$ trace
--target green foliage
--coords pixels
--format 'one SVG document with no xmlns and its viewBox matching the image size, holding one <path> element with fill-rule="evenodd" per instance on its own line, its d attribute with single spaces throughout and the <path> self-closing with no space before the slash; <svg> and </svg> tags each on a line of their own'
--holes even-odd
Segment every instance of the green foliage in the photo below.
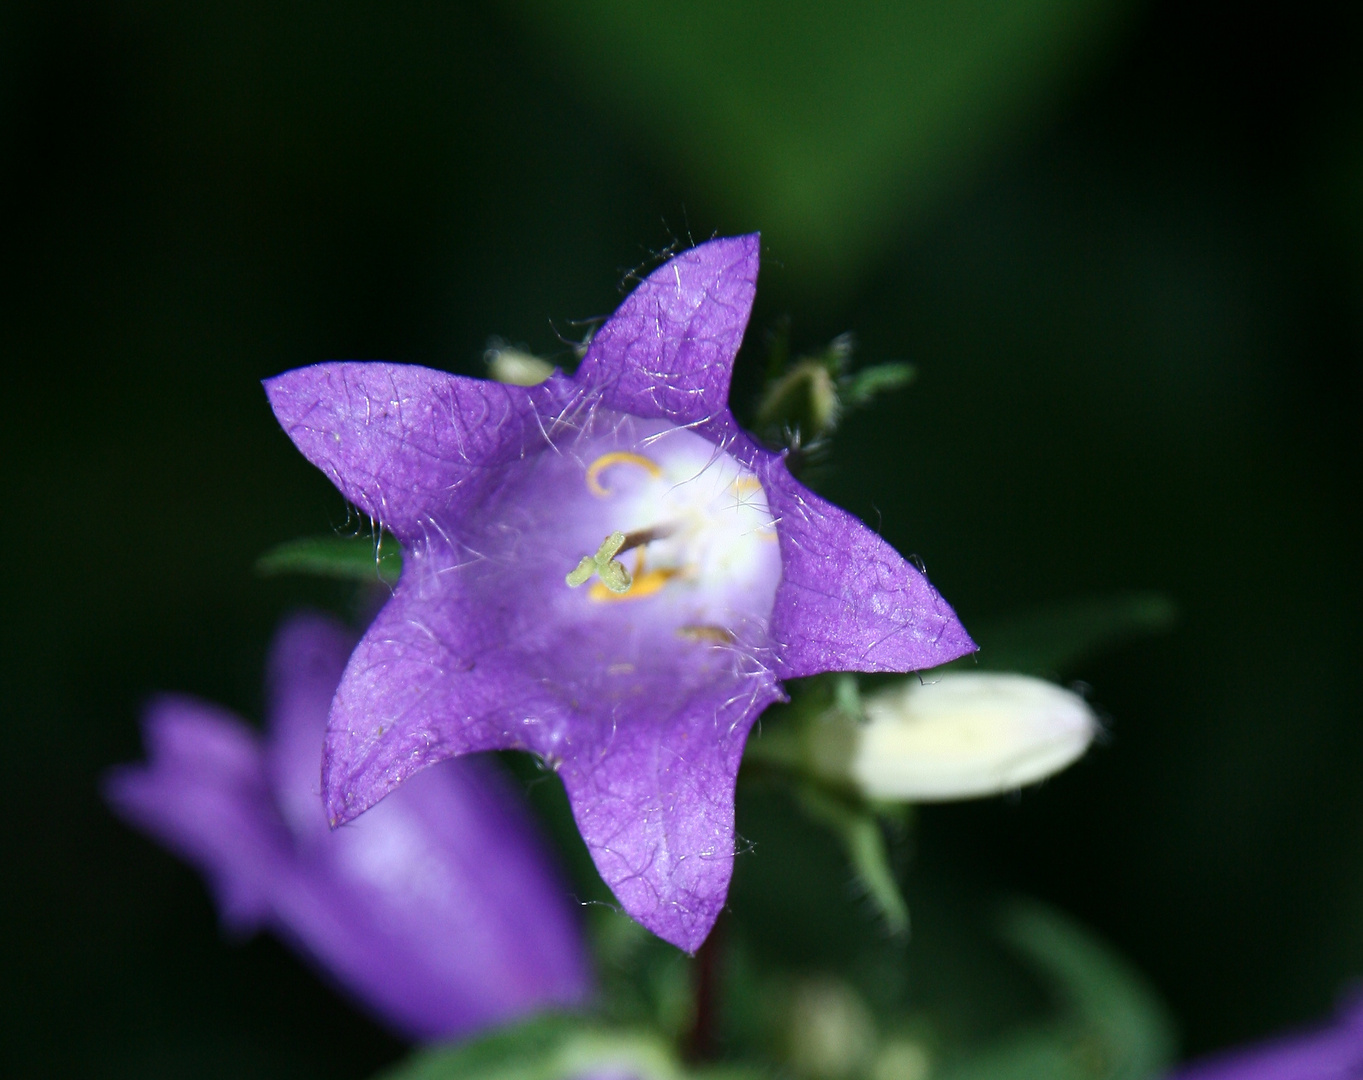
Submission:
<svg viewBox="0 0 1363 1080">
<path fill-rule="evenodd" d="M 881 821 L 868 805 L 852 796 L 834 792 L 809 781 L 796 787 L 796 796 L 802 808 L 810 818 L 827 828 L 837 837 L 858 880 L 884 920 L 887 930 L 894 935 L 907 935 L 910 926 L 909 910 L 901 892 L 893 870 Z"/>
<path fill-rule="evenodd" d="M 1057 1010 L 1048 1021 L 1019 1033 L 967 1058 L 943 1074 L 943 1080 L 1028 1080 L 1041 1076 L 1053 1080 L 1144 1080 L 1166 1069 L 1174 1057 L 1172 1026 L 1165 1010 L 1141 977 L 1094 936 L 1052 909 L 1033 902 L 1016 901 L 1006 906 L 999 920 L 999 934 L 1037 971 L 1054 999 Z"/>
<path fill-rule="evenodd" d="M 682 5 L 611 0 L 514 0 L 510 5 L 600 101 L 657 146 L 698 188 L 730 213 L 729 230 L 760 227 L 772 249 L 814 279 L 845 275 L 888 240 L 897 218 L 928 205 L 970 162 L 1053 96 L 1109 37 L 1130 5 L 1122 0 L 876 0 L 834 5 L 808 0 L 756 0 L 741 4 L 704 0 Z"/>
<path fill-rule="evenodd" d="M 771 443 L 788 443 L 796 450 L 830 436 L 849 412 L 867 406 L 881 394 L 903 388 L 913 381 L 917 369 L 904 362 L 888 362 L 853 371 L 852 362 L 856 344 L 852 333 L 842 333 L 816 354 L 789 359 L 789 319 L 780 320 L 769 337 L 765 387 L 753 419 L 753 430 Z"/>
<path fill-rule="evenodd" d="M 385 532 L 376 539 L 364 536 L 346 537 L 333 534 L 303 538 L 281 544 L 260 557 L 254 566 L 260 575 L 301 574 L 365 583 L 395 584 L 401 572 L 402 564 L 401 550 L 395 539 Z"/>
<path fill-rule="evenodd" d="M 842 400 L 845 407 L 856 408 L 869 404 L 880 394 L 905 388 L 916 378 L 917 371 L 913 365 L 901 362 L 888 362 L 866 368 L 847 377 L 842 386 Z"/>
<path fill-rule="evenodd" d="M 842 674 L 804 679 L 793 690 L 791 703 L 768 711 L 771 722 L 749 742 L 745 757 L 746 778 L 751 779 L 755 770 L 789 786 L 796 803 L 807 818 L 829 832 L 837 840 L 861 888 L 883 920 L 885 928 L 893 937 L 907 935 L 910 923 L 909 912 L 893 870 L 886 833 L 902 834 L 909 823 L 909 809 L 901 805 L 874 806 L 846 785 L 841 761 L 849 747 L 849 733 L 862 719 L 856 676 Z"/>
<path fill-rule="evenodd" d="M 908 933 L 909 910 L 894 872 L 885 829 L 904 826 L 909 808 L 874 805 L 848 786 L 846 760 L 862 717 L 856 676 L 831 674 L 794 683 L 790 703 L 767 711 L 762 729 L 750 740 L 745 757 L 747 780 L 761 774 L 789 787 L 803 814 L 835 836 L 860 885 L 893 936 Z M 1125 593 L 1047 607 L 988 625 L 977 635 L 982 647 L 978 660 L 968 656 L 950 667 L 991 669 L 1053 676 L 1095 652 L 1133 638 L 1167 630 L 1176 619 L 1173 603 L 1159 594 Z"/>
<path fill-rule="evenodd" d="M 1054 909 L 1033 901 L 1013 900 L 1000 906 L 931 869 L 914 871 L 915 923 L 913 940 L 895 939 L 857 917 L 845 893 L 839 903 L 809 825 L 796 815 L 778 813 L 764 820 L 753 837 L 759 851 L 735 894 L 726 965 L 730 973 L 722 1000 L 730 1023 L 726 1046 L 732 1055 L 770 1061 L 808 1080 L 877 1080 L 913 1076 L 944 1080 L 1141 1080 L 1161 1074 L 1172 1060 L 1174 1044 L 1168 1014 L 1145 981 L 1101 940 Z M 804 890 L 790 896 L 781 929 L 823 925 L 837 932 L 836 944 L 817 953 L 818 942 L 799 941 L 799 953 L 771 927 L 773 913 L 764 903 L 782 880 L 759 862 L 783 857 L 778 849 L 786 845 L 807 876 Z M 842 1046 L 840 1068 L 819 1047 Z"/>
<path fill-rule="evenodd" d="M 382 1074 L 382 1080 L 574 1080 L 590 1076 L 630 1077 L 634 1080 L 748 1080 L 757 1074 L 730 1068 L 694 1071 L 684 1069 L 667 1043 L 647 1031 L 607 1028 L 580 1016 L 551 1015 L 539 1017 L 454 1046 L 423 1051 L 396 1068 Z"/>
<path fill-rule="evenodd" d="M 1027 901 L 1014 901 L 1004 908 L 999 921 L 1002 937 L 1039 969 L 1069 1013 L 1097 1039 L 1109 1068 L 1107 1074 L 1117 1080 L 1136 1080 L 1164 1069 L 1174 1056 L 1174 1039 L 1170 1017 L 1154 991 L 1136 970 L 1091 933 L 1049 906 Z"/>
<path fill-rule="evenodd" d="M 598 978 L 602 988 L 602 1012 L 610 1022 L 624 1026 L 646 1026 L 662 1034 L 674 1043 L 680 1043 L 694 1022 L 693 976 L 690 958 L 652 934 L 618 909 L 603 904 L 593 908 L 589 922 Z"/>
</svg>

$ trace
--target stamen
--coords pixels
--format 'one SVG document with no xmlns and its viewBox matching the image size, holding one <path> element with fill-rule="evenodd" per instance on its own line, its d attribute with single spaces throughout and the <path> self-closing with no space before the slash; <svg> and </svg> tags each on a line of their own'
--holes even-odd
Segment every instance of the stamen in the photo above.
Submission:
<svg viewBox="0 0 1363 1080">
<path fill-rule="evenodd" d="M 683 625 L 677 629 L 677 635 L 682 638 L 696 642 L 714 644 L 733 644 L 735 640 L 734 635 L 723 627 L 705 624 L 698 625 Z"/>
<path fill-rule="evenodd" d="M 599 479 L 600 475 L 605 469 L 618 464 L 631 464 L 646 470 L 652 478 L 656 479 L 662 475 L 662 469 L 651 459 L 631 452 L 618 451 L 605 454 L 593 461 L 586 471 L 586 483 L 590 491 L 598 497 L 606 497 L 610 495 L 610 490 L 602 485 Z"/>
<path fill-rule="evenodd" d="M 664 539 L 674 534 L 679 526 L 669 523 L 625 534 L 623 542 L 619 550 L 620 553 L 644 546 L 656 540 Z"/>
<path fill-rule="evenodd" d="M 601 582 L 594 583 L 589 593 L 589 599 L 598 602 L 616 602 L 642 599 L 660 592 L 679 572 L 674 569 L 666 568 L 634 573 L 631 584 L 626 591 L 616 592 L 611 590 Z"/>
</svg>

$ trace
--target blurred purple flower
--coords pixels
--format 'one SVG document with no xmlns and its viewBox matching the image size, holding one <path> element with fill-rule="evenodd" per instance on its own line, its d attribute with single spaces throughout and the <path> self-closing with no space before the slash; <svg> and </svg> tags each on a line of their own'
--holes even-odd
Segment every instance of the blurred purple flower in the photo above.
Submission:
<svg viewBox="0 0 1363 1080">
<path fill-rule="evenodd" d="M 1355 995 L 1340 1010 L 1332 1025 L 1310 1031 L 1282 1036 L 1259 1044 L 1195 1062 L 1176 1071 L 1166 1080 L 1355 1080 L 1363 1075 L 1363 995 Z"/>
<path fill-rule="evenodd" d="M 473 758 L 448 763 L 416 778 L 355 825 L 332 833 L 320 797 L 321 748 L 328 708 L 355 638 L 337 623 L 320 616 L 298 616 L 284 625 L 273 644 L 269 669 L 269 729 L 265 740 L 227 711 L 186 697 L 165 697 L 151 704 L 144 719 L 149 764 L 118 768 L 106 779 L 105 796 L 122 817 L 153 835 L 203 872 L 210 881 L 226 925 L 241 933 L 267 925 L 300 949 L 339 985 L 399 1032 L 421 1040 L 451 1037 L 548 1007 L 580 1005 L 591 991 L 589 968 L 572 903 L 517 795 L 489 763 Z"/>
<path fill-rule="evenodd" d="M 703 243 L 654 270 L 597 332 L 577 372 L 526 388 L 460 377 L 418 367 L 377 363 L 330 363 L 292 371 L 265 383 L 276 417 L 302 452 L 405 546 L 403 579 L 352 657 L 333 704 L 324 765 L 324 792 L 333 823 L 349 821 L 428 764 L 472 751 L 511 747 L 535 752 L 559 771 L 597 868 L 627 911 L 662 937 L 689 951 L 702 943 L 725 901 L 734 855 L 734 787 L 743 747 L 756 715 L 782 695 L 780 680 L 832 670 L 905 671 L 942 664 L 976 648 L 950 608 L 919 572 L 855 518 L 817 497 L 792 478 L 781 456 L 760 448 L 737 425 L 727 405 L 732 366 L 749 316 L 759 264 L 758 236 Z"/>
</svg>

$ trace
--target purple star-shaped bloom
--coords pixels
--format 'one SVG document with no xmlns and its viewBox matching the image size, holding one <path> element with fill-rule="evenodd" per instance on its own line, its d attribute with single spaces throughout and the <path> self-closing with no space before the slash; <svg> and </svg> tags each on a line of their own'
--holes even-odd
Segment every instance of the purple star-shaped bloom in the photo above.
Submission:
<svg viewBox="0 0 1363 1080">
<path fill-rule="evenodd" d="M 347 629 L 324 617 L 303 615 L 286 622 L 270 651 L 270 728 L 265 738 L 222 708 L 185 697 L 162 697 L 148 710 L 144 724 L 149 763 L 116 769 L 106 780 L 105 795 L 121 817 L 150 833 L 206 873 L 216 895 L 225 925 L 241 933 L 268 925 L 307 955 L 332 979 L 396 1030 L 417 1039 L 450 1038 L 542 1009 L 582 1005 L 591 992 L 591 974 L 573 903 L 520 799 L 489 763 L 475 759 L 448 762 L 423 774 L 353 827 L 331 832 L 319 794 L 321 745 L 330 702 L 355 638 Z"/>
<path fill-rule="evenodd" d="M 976 648 L 950 608 L 920 573 L 863 524 L 795 482 L 781 456 L 761 448 L 737 426 L 727 404 L 732 365 L 750 313 L 760 258 L 756 234 L 702 243 L 654 270 L 597 332 L 578 371 L 526 389 L 390 363 L 329 363 L 289 372 L 265 383 L 275 415 L 298 447 L 351 500 L 404 544 L 404 570 L 394 594 L 353 654 L 333 705 L 325 753 L 325 796 L 334 823 L 349 821 L 423 767 L 452 755 L 497 748 L 532 750 L 559 771 L 596 866 L 626 910 L 660 936 L 689 951 L 702 943 L 725 901 L 734 855 L 734 787 L 743 747 L 755 716 L 782 696 L 780 680 L 833 670 L 904 671 L 940 665 Z"/>
</svg>

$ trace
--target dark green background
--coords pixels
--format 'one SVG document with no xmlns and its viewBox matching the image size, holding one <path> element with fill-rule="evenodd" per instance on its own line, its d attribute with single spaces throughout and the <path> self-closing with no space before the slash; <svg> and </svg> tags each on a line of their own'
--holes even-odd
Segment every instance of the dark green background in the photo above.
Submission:
<svg viewBox="0 0 1363 1080">
<path fill-rule="evenodd" d="M 625 272 L 678 238 L 764 229 L 756 331 L 790 312 L 797 346 L 855 329 L 866 360 L 912 359 L 921 379 L 838 436 L 828 493 L 919 556 L 966 621 L 1054 599 L 1132 587 L 1165 590 L 1183 610 L 1178 631 L 1084 669 L 1113 736 L 1072 772 L 1020 797 L 923 813 L 921 857 L 991 887 L 1045 896 L 1102 931 L 1154 979 L 1196 1052 L 1319 1015 L 1363 964 L 1363 813 L 1358 534 L 1363 266 L 1363 39 L 1353 5 L 995 3 L 1033 35 L 1002 60 L 968 21 L 939 28 L 951 78 L 859 81 L 923 50 L 876 32 L 876 3 L 831 34 L 805 4 L 775 30 L 758 4 L 731 49 L 649 25 L 646 5 L 544 3 L 512 4 L 7 4 L 0 12 L 0 316 L 9 548 L 1 683 L 5 754 L 1 1063 L 8 1075 L 362 1076 L 401 1051 L 269 939 L 225 946 L 197 877 L 107 815 L 95 790 L 102 769 L 138 755 L 138 704 L 154 689 L 188 690 L 259 716 L 261 660 L 272 624 L 291 605 L 339 601 L 328 586 L 254 579 L 250 564 L 270 544 L 347 522 L 344 503 L 274 427 L 256 380 L 322 358 L 389 358 L 477 373 L 489 333 L 552 354 L 577 320 L 611 311 Z M 798 121 L 784 144 L 769 114 L 739 108 L 754 86 Z"/>
</svg>

